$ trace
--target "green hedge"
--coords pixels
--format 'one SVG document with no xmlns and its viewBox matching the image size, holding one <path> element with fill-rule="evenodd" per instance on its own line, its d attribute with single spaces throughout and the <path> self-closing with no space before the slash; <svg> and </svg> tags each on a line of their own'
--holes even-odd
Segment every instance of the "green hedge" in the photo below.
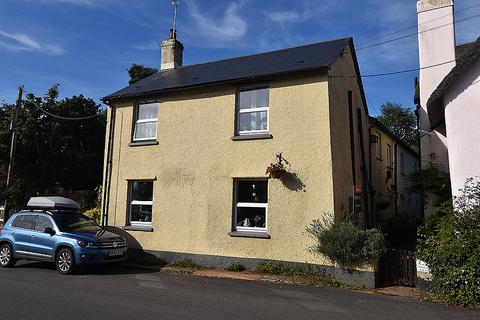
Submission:
<svg viewBox="0 0 480 320">
<path fill-rule="evenodd" d="M 432 292 L 434 299 L 440 302 L 469 306 L 480 307 L 480 183 L 469 180 L 466 185 L 461 196 L 455 200 L 455 209 L 452 208 L 441 216 L 437 216 L 430 220 L 427 228 L 419 231 L 420 239 L 417 248 L 417 256 L 429 265 L 432 276 Z"/>
</svg>

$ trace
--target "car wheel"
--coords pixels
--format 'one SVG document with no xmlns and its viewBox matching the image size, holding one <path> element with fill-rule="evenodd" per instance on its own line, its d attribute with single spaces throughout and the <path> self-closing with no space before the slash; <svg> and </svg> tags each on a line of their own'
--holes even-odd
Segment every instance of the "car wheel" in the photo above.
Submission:
<svg viewBox="0 0 480 320">
<path fill-rule="evenodd" d="M 56 259 L 56 267 L 59 273 L 64 274 L 70 274 L 73 272 L 74 266 L 74 257 L 71 249 L 65 248 L 60 250 L 57 254 Z"/>
<path fill-rule="evenodd" d="M 9 244 L 5 244 L 0 247 L 0 266 L 5 268 L 13 266 L 15 264 L 15 260 L 13 257 L 13 252 L 12 248 Z"/>
</svg>

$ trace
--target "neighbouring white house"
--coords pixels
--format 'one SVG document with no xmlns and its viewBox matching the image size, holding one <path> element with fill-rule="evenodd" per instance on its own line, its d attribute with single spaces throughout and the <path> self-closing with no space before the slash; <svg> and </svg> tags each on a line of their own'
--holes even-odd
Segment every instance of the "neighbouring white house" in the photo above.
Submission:
<svg viewBox="0 0 480 320">
<path fill-rule="evenodd" d="M 420 75 L 419 84 L 419 111 L 422 167 L 434 166 L 446 172 L 450 172 L 453 196 L 458 195 L 458 191 L 463 187 L 467 179 L 480 176 L 480 116 L 480 38 L 475 42 L 456 46 L 455 33 L 454 2 L 450 0 L 422 0 L 417 3 L 419 38 Z"/>
<path fill-rule="evenodd" d="M 459 195 L 459 190 L 463 188 L 467 179 L 471 178 L 478 179 L 480 175 L 480 63 L 480 37 L 476 42 L 466 45 L 463 55 L 457 62 L 457 64 L 443 80 L 427 102 L 427 106 L 430 122 L 433 128 L 441 128 L 448 139 L 449 163 L 453 196 Z"/>
</svg>

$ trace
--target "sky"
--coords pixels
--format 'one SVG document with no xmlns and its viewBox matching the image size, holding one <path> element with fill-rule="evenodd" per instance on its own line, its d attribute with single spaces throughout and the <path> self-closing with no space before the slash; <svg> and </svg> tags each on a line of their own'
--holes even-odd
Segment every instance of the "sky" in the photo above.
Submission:
<svg viewBox="0 0 480 320">
<path fill-rule="evenodd" d="M 127 86 L 129 77 L 127 71 L 133 62 L 153 67 L 160 67 L 160 41 L 167 37 L 173 21 L 173 8 L 170 0 L 0 0 L 0 102 L 14 103 L 18 85 L 25 85 L 25 90 L 41 96 L 54 84 L 60 84 L 61 97 L 83 94 L 100 102 L 100 98 Z M 352 36 L 357 48 L 391 39 L 390 33 L 413 26 L 393 37 L 416 33 L 416 0 L 397 0 L 391 1 L 371 0 L 180 0 L 178 16 L 178 38 L 184 45 L 184 65 L 199 63 Z M 417 36 L 357 51 L 361 73 L 366 75 L 418 68 L 418 55 Z M 398 102 L 406 107 L 413 107 L 414 78 L 419 74 L 413 73 L 377 78 L 364 78 L 363 81 L 371 115 L 377 115 L 383 102 Z M 480 16 L 456 24 L 457 44 L 474 41 L 480 35 Z M 480 0 L 456 0 L 457 20 L 480 14 L 480 6 L 461 11 L 476 4 L 480 4 Z"/>
</svg>

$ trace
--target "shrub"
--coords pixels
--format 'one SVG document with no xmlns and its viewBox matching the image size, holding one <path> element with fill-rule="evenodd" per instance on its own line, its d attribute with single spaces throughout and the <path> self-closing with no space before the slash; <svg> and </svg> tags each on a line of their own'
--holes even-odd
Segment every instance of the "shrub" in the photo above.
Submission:
<svg viewBox="0 0 480 320">
<path fill-rule="evenodd" d="M 225 267 L 225 270 L 228 271 L 236 272 L 240 272 L 245 270 L 245 267 L 241 264 L 236 261 L 233 261 Z"/>
<path fill-rule="evenodd" d="M 98 223 L 100 223 L 101 213 L 101 212 L 100 208 L 97 207 L 86 211 L 84 214 L 86 216 Z"/>
<path fill-rule="evenodd" d="M 469 180 L 461 194 L 455 201 L 454 208 L 440 216 L 435 217 L 429 221 L 428 227 L 419 231 L 419 239 L 417 255 L 429 265 L 432 276 L 431 290 L 434 298 L 440 302 L 456 304 L 466 306 L 480 306 L 480 181 L 476 182 Z"/>
<path fill-rule="evenodd" d="M 100 223 L 101 217 L 101 212 L 102 192 L 102 188 L 103 187 L 99 186 L 95 189 L 96 195 L 95 194 L 96 199 L 95 201 L 95 207 L 91 209 L 85 211 L 84 214 L 86 216 L 98 223 Z"/>
<path fill-rule="evenodd" d="M 326 219 L 322 221 L 318 220 L 314 220 L 306 230 L 318 242 L 310 248 L 312 253 L 325 256 L 342 266 L 355 266 L 362 265 L 366 263 L 375 263 L 386 250 L 385 238 L 381 232 L 377 229 L 363 230 L 350 221 L 338 221 L 334 222 Z"/>
<path fill-rule="evenodd" d="M 170 262 L 170 266 L 183 268 L 196 269 L 200 268 L 200 266 L 195 262 L 191 259 L 178 259 L 180 260 L 176 260 L 171 263 Z"/>
</svg>

